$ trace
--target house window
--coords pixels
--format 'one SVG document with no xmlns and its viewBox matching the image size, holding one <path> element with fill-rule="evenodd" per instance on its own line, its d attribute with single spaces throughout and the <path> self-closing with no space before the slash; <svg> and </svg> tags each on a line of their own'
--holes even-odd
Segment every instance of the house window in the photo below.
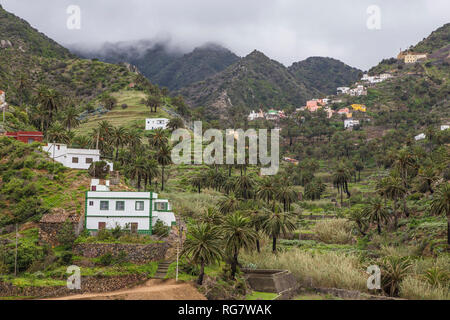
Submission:
<svg viewBox="0 0 450 320">
<path fill-rule="evenodd" d="M 125 202 L 123 201 L 116 201 L 116 211 L 124 211 L 125 209 Z"/>
<path fill-rule="evenodd" d="M 79 161 L 78 157 L 72 157 L 72 163 L 78 163 Z"/>
<path fill-rule="evenodd" d="M 167 210 L 167 203 L 163 202 L 155 202 L 155 210 L 158 211 L 163 211 Z"/>
<path fill-rule="evenodd" d="M 96 191 L 96 186 L 92 186 L 92 190 L 90 191 Z"/>
<path fill-rule="evenodd" d="M 93 201 L 89 201 L 89 206 L 93 206 L 94 204 L 94 202 Z"/>
<path fill-rule="evenodd" d="M 136 201 L 135 206 L 135 210 L 138 211 L 144 211 L 144 201 Z"/>
<path fill-rule="evenodd" d="M 91 158 L 86 158 L 85 160 L 86 164 L 91 164 L 93 161 L 93 159 Z"/>
<path fill-rule="evenodd" d="M 100 201 L 100 210 L 109 210 L 109 201 Z"/>
<path fill-rule="evenodd" d="M 57 150 L 60 150 L 60 145 L 57 145 Z"/>
<path fill-rule="evenodd" d="M 34 142 L 34 139 L 30 138 L 28 140 L 28 144 L 30 144 Z"/>
</svg>

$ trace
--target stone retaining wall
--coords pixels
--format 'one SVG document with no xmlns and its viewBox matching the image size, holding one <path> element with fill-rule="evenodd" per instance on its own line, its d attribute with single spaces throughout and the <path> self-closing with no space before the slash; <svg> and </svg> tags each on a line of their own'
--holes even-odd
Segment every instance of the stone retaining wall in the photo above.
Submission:
<svg viewBox="0 0 450 320">
<path fill-rule="evenodd" d="M 141 283 L 147 279 L 146 275 L 138 275 L 134 274 L 132 275 L 108 277 L 103 276 L 99 277 L 81 277 L 81 290 L 70 290 L 65 286 L 54 286 L 32 287 L 23 287 L 23 288 L 15 286 L 10 283 L 0 281 L 0 297 L 12 297 L 16 296 L 23 297 L 34 297 L 39 298 L 63 296 L 86 293 L 99 293 L 113 291 L 135 286 Z"/>
<path fill-rule="evenodd" d="M 78 244 L 74 246 L 73 250 L 74 254 L 90 258 L 98 258 L 110 252 L 115 258 L 122 252 L 126 253 L 125 261 L 136 263 L 145 263 L 153 261 L 164 261 L 169 245 L 166 241 L 162 243 L 144 244 L 108 244 L 88 243 Z"/>
</svg>

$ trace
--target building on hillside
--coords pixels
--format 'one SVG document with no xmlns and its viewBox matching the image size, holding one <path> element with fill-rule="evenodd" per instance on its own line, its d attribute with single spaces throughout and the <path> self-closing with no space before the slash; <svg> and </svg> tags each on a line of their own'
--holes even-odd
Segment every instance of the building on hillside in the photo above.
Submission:
<svg viewBox="0 0 450 320">
<path fill-rule="evenodd" d="M 348 114 L 350 112 L 349 108 L 343 108 L 341 109 L 340 109 L 336 112 L 340 115 L 345 114 Z"/>
<path fill-rule="evenodd" d="M 43 147 L 43 151 L 47 152 L 52 159 L 62 164 L 66 167 L 74 169 L 79 169 L 86 170 L 90 167 L 93 162 L 101 161 L 100 156 L 100 150 L 94 149 L 80 149 L 68 148 L 66 144 L 50 143 Z M 108 161 L 104 161 L 109 165 L 111 171 L 113 171 L 113 163 Z"/>
<path fill-rule="evenodd" d="M 348 94 L 351 96 L 358 96 L 367 95 L 367 90 L 364 86 L 360 85 L 359 84 L 356 88 L 348 90 Z"/>
<path fill-rule="evenodd" d="M 282 159 L 286 162 L 293 163 L 291 164 L 298 165 L 299 163 L 299 161 L 295 159 L 287 157 L 285 157 Z"/>
<path fill-rule="evenodd" d="M 360 125 L 360 121 L 359 120 L 347 119 L 345 120 L 344 121 L 344 128 L 347 129 L 352 128 L 356 126 L 359 126 Z"/>
<path fill-rule="evenodd" d="M 4 103 L 6 102 L 6 95 L 4 91 L 0 90 L 0 106 Z"/>
<path fill-rule="evenodd" d="M 158 194 L 151 192 L 113 192 L 105 191 L 101 192 L 95 191 L 87 191 L 86 196 L 85 221 L 85 228 L 93 233 L 103 229 L 110 229 L 114 228 L 118 225 L 123 228 L 129 228 L 133 233 L 146 234 L 151 235 L 153 228 L 157 221 L 161 221 L 167 226 L 171 226 L 176 225 L 176 219 L 168 200 L 164 199 L 158 199 Z"/>
<path fill-rule="evenodd" d="M 253 109 L 250 113 L 248 117 L 249 122 L 250 121 L 253 121 L 259 119 L 264 119 L 265 117 L 265 116 L 264 112 L 260 109 L 258 113 L 256 113 Z"/>
<path fill-rule="evenodd" d="M 278 111 L 274 110 L 275 109 L 270 109 L 266 114 L 266 119 L 268 120 L 275 121 L 279 120 L 279 115 Z"/>
<path fill-rule="evenodd" d="M 423 133 L 420 134 L 416 136 L 415 135 L 415 140 L 417 141 L 424 140 L 426 137 L 427 136 Z"/>
<path fill-rule="evenodd" d="M 99 179 L 91 179 L 90 190 L 91 191 L 110 191 L 110 182 L 109 180 Z"/>
<path fill-rule="evenodd" d="M 327 113 L 327 117 L 328 119 L 332 118 L 332 117 L 336 112 L 330 108 L 328 107 L 327 107 L 323 110 Z"/>
<path fill-rule="evenodd" d="M 337 90 L 337 95 L 348 94 L 350 89 L 349 87 L 338 87 Z"/>
<path fill-rule="evenodd" d="M 420 60 L 425 59 L 427 58 L 427 54 L 415 53 L 408 53 L 410 54 L 406 54 L 404 58 L 404 62 L 407 64 L 410 64 L 418 62 Z"/>
<path fill-rule="evenodd" d="M 361 104 L 352 104 L 351 106 L 354 111 L 360 111 L 365 113 L 367 110 L 366 106 Z"/>
<path fill-rule="evenodd" d="M 169 119 L 163 118 L 148 118 L 147 117 L 146 122 L 145 130 L 149 130 L 162 129 L 166 129 L 169 122 Z"/>
<path fill-rule="evenodd" d="M 306 109 L 311 112 L 315 112 L 316 111 L 320 108 L 322 107 L 320 106 L 319 105 L 317 100 L 310 100 L 306 102 Z"/>
<path fill-rule="evenodd" d="M 19 131 L 17 132 L 8 132 L 7 131 L 6 136 L 13 138 L 24 143 L 30 144 L 34 142 L 42 142 L 43 140 L 43 134 L 42 132 L 34 131 Z"/>
<path fill-rule="evenodd" d="M 440 130 L 442 131 L 450 129 L 450 125 L 441 125 Z"/>
</svg>

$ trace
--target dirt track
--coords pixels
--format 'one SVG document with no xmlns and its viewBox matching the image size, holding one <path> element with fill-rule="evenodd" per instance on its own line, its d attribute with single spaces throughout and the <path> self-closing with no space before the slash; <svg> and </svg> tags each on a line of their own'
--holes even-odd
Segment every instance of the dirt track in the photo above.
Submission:
<svg viewBox="0 0 450 320">
<path fill-rule="evenodd" d="M 104 293 L 89 293 L 56 298 L 46 299 L 49 300 L 206 300 L 206 299 L 191 283 L 178 283 L 173 280 L 163 280 L 151 279 L 143 285 L 133 288 Z"/>
</svg>

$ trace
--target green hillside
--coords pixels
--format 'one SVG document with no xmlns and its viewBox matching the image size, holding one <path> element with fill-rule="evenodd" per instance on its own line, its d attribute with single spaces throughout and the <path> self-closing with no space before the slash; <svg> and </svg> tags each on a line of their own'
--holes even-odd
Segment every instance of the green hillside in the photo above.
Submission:
<svg viewBox="0 0 450 320">
<path fill-rule="evenodd" d="M 295 77 L 300 82 L 304 83 L 306 86 L 314 88 L 328 95 L 336 93 L 336 88 L 349 85 L 360 79 L 362 75 L 362 71 L 356 68 L 353 68 L 336 59 L 320 57 L 311 57 L 303 61 L 297 62 L 292 65 L 288 69 Z"/>
<path fill-rule="evenodd" d="M 189 104 L 196 107 L 203 106 L 206 108 L 206 117 L 215 118 L 226 113 L 228 108 L 232 106 L 238 106 L 247 110 L 263 108 L 263 109 L 274 108 L 284 108 L 288 106 L 301 106 L 309 99 L 319 94 L 318 90 L 307 88 L 304 84 L 297 82 L 293 75 L 282 64 L 270 59 L 262 53 L 255 50 L 250 54 L 222 72 L 211 78 L 194 84 L 180 90 L 179 93 L 184 96 Z"/>
</svg>

